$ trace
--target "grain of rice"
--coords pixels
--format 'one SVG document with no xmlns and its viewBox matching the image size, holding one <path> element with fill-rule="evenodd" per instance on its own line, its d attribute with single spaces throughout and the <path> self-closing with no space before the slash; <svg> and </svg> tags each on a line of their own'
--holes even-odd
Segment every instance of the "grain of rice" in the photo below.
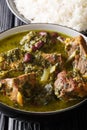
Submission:
<svg viewBox="0 0 87 130">
<path fill-rule="evenodd" d="M 54 23 L 70 27 L 74 29 L 79 31 L 83 31 L 87 30 L 87 0 L 14 0 L 14 1 L 16 5 L 17 10 L 21 13 L 19 14 L 25 15 L 23 16 L 29 20 L 33 18 L 32 23 Z"/>
</svg>

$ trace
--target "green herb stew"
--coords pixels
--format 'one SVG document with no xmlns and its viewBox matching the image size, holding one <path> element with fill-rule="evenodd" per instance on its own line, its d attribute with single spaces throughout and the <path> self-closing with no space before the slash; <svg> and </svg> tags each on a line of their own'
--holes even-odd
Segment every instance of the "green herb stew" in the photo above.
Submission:
<svg viewBox="0 0 87 130">
<path fill-rule="evenodd" d="M 35 30 L 35 31 L 24 32 L 17 34 L 11 36 L 4 39 L 0 40 L 0 102 L 2 102 L 12 107 L 13 107 L 24 110 L 31 111 L 41 112 L 49 111 L 53 111 L 61 109 L 66 108 L 75 104 L 86 98 L 87 94 L 87 55 L 86 42 L 82 36 L 73 37 L 73 38 L 58 32 L 48 31 L 39 31 Z"/>
</svg>

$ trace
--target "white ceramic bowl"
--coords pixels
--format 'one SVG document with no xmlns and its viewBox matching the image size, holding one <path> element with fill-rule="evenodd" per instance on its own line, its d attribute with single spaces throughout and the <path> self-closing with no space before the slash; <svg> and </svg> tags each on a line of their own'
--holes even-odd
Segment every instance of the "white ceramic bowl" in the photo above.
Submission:
<svg viewBox="0 0 87 130">
<path fill-rule="evenodd" d="M 38 24 L 32 24 L 20 26 L 13 28 L 4 32 L 0 34 L 0 39 L 3 39 L 4 38 L 12 35 L 17 33 L 33 30 L 43 30 L 56 31 L 61 33 L 66 34 L 73 37 L 74 36 L 82 35 L 85 39 L 87 42 L 87 37 L 80 33 L 76 31 L 66 27 L 54 24 L 42 24 L 36 23 Z M 9 106 L 5 105 L 1 103 L 0 104 L 0 110 L 8 115 L 10 115 L 14 117 L 16 114 L 16 118 L 18 114 L 18 119 L 20 115 L 21 119 L 23 116 L 27 117 L 31 115 L 33 115 L 37 117 L 38 114 L 38 116 L 43 115 L 49 115 L 56 114 L 66 111 L 70 110 L 84 103 L 86 99 L 74 105 L 67 108 L 55 111 L 47 112 L 34 112 L 26 111 L 18 110 L 14 108 L 12 108 Z"/>
</svg>

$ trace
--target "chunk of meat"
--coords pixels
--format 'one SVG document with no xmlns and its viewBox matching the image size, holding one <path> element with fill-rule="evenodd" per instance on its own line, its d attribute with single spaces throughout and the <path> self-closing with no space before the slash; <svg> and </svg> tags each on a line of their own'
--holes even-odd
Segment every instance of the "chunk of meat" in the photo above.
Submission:
<svg viewBox="0 0 87 130">
<path fill-rule="evenodd" d="M 86 47 L 87 47 L 85 39 L 80 35 L 81 36 L 79 36 L 72 38 L 66 38 L 65 43 L 65 48 L 69 56 L 77 49 L 80 50 L 80 49 L 83 50 L 84 55 L 85 54 L 87 54 L 87 51 Z"/>
<path fill-rule="evenodd" d="M 37 84 L 38 81 L 36 79 L 36 75 L 33 71 L 32 73 L 22 75 L 15 78 L 8 78 L 0 81 L 2 91 L 1 91 L 4 96 L 4 94 L 6 95 L 10 98 L 9 99 L 17 103 L 22 106 L 23 106 L 24 102 L 26 102 L 26 99 L 28 103 L 31 102 L 33 104 L 41 105 L 41 104 L 45 105 L 50 101 L 53 99 L 53 88 L 51 84 L 51 83 L 44 85 L 44 86 L 40 84 L 40 87 L 38 82 Z"/>
<path fill-rule="evenodd" d="M 2 85 L 2 91 L 4 88 L 4 94 L 5 92 L 7 96 L 8 95 L 11 100 L 17 102 L 21 105 L 22 105 L 20 102 L 20 100 L 22 100 L 21 98 L 23 97 L 19 95 L 22 95 L 24 93 L 22 92 L 24 84 L 28 83 L 27 84 L 28 87 L 29 85 L 29 89 L 33 88 L 35 86 L 36 82 L 36 77 L 35 73 L 29 73 L 31 74 L 26 74 L 19 76 L 16 78 L 8 78 L 0 81 L 1 87 Z M 19 101 L 18 99 L 19 97 L 20 99 Z"/>
<path fill-rule="evenodd" d="M 66 40 L 66 42 L 64 43 L 66 43 L 65 47 L 69 57 L 68 59 L 74 59 L 73 62 L 73 68 L 78 70 L 83 74 L 87 73 L 87 46 L 86 42 L 82 36 L 77 36 L 79 37 L 74 37 L 76 38 Z"/>
<path fill-rule="evenodd" d="M 63 68 L 64 60 L 61 54 L 55 54 L 57 53 L 50 54 L 46 53 L 42 53 L 42 55 L 43 59 L 47 61 L 51 64 L 53 65 L 57 63 L 58 63 L 59 67 Z"/>
<path fill-rule="evenodd" d="M 81 56 L 77 59 L 76 57 L 75 60 L 73 62 L 73 67 L 78 70 L 83 74 L 87 74 L 87 57 L 83 56 Z"/>
<path fill-rule="evenodd" d="M 15 48 L 13 49 L 8 51 L 4 53 L 1 53 L 0 56 L 0 70 L 6 70 L 18 68 L 16 67 L 21 63 L 23 56 L 22 52 L 23 54 L 22 50 L 19 49 L 19 48 Z"/>
<path fill-rule="evenodd" d="M 54 81 L 54 86 L 55 96 L 56 94 L 57 98 L 70 100 L 70 99 L 74 99 L 78 97 L 83 97 L 87 96 L 87 83 L 84 82 L 81 78 L 82 77 L 79 77 L 76 79 L 71 76 L 70 77 L 66 71 L 64 71 L 60 72 L 57 76 L 57 78 L 55 82 Z"/>
</svg>

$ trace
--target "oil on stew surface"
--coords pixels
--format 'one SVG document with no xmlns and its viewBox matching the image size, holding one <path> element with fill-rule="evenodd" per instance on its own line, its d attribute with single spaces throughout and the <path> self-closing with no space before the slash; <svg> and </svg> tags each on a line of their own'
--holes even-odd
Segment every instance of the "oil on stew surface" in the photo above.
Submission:
<svg viewBox="0 0 87 130">
<path fill-rule="evenodd" d="M 53 111 L 61 109 L 66 108 L 75 104 L 86 98 L 87 94 L 87 56 L 86 43 L 83 37 L 82 36 L 78 36 L 73 38 L 58 32 L 40 30 L 40 31 L 34 30 L 36 31 L 22 32 L 24 33 L 15 34 L 4 39 L 0 40 L 0 101 L 3 102 L 8 105 L 16 108 L 23 109 L 29 111 Z"/>
</svg>

